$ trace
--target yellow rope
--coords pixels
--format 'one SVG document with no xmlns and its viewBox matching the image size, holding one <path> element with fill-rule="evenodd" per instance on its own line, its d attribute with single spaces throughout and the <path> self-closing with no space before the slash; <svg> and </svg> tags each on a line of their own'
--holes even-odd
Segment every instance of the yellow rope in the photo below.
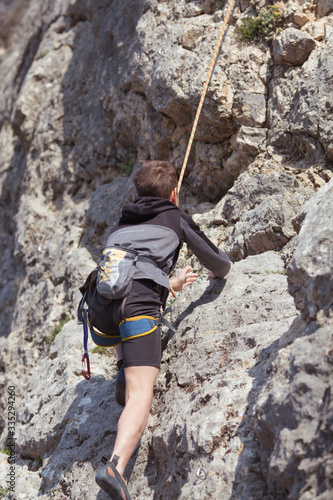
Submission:
<svg viewBox="0 0 333 500">
<path fill-rule="evenodd" d="M 178 191 L 179 193 L 190 152 L 194 138 L 199 118 L 207 91 L 216 62 L 222 41 L 227 25 L 228 21 L 234 5 L 234 0 L 229 0 L 226 12 L 221 30 L 219 35 L 218 40 L 211 63 L 201 97 L 194 121 L 189 141 L 186 152 L 181 171 L 178 182 Z"/>
</svg>

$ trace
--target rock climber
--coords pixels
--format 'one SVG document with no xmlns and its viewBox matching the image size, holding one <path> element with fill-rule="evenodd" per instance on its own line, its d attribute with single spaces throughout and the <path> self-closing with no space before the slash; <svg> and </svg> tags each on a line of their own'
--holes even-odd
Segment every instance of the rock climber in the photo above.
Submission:
<svg viewBox="0 0 333 500">
<path fill-rule="evenodd" d="M 230 261 L 225 252 L 215 246 L 205 235 L 191 217 L 179 208 L 179 201 L 176 169 L 167 161 L 148 161 L 142 163 L 133 176 L 138 197 L 135 201 L 123 207 L 121 218 L 110 234 L 108 240 L 124 242 L 126 237 L 139 254 L 149 255 L 150 259 L 138 261 L 131 289 L 123 304 L 123 314 L 126 319 L 146 316 L 159 319 L 170 291 L 179 292 L 197 280 L 197 275 L 190 266 L 185 267 L 173 278 L 169 280 L 168 276 L 175 267 L 182 242 L 186 242 L 187 246 L 210 272 L 210 278 L 224 278 L 230 270 Z M 118 365 L 123 373 L 125 382 L 124 409 L 119 418 L 115 443 L 109 462 L 97 471 L 96 482 L 113 499 L 130 499 L 124 475 L 126 466 L 140 439 L 146 426 L 153 398 L 153 387 L 159 371 L 161 360 L 161 334 L 159 325 L 154 331 L 127 339 L 117 346 Z M 119 371 L 117 382 L 117 400 L 121 403 L 121 375 Z"/>
</svg>

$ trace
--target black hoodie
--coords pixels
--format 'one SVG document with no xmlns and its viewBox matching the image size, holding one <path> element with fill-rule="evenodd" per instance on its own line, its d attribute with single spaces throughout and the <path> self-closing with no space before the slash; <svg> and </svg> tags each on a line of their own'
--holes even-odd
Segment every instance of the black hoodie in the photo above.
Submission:
<svg viewBox="0 0 333 500">
<path fill-rule="evenodd" d="M 165 288 L 160 292 L 163 296 L 162 304 L 165 304 L 169 283 L 168 275 L 175 266 L 182 243 L 186 242 L 187 246 L 197 257 L 202 264 L 219 278 L 224 278 L 230 269 L 230 260 L 223 250 L 217 248 L 204 234 L 190 216 L 182 211 L 172 202 L 164 198 L 140 197 L 134 202 L 124 206 L 118 225 L 113 228 L 107 240 L 107 246 L 111 246 L 117 243 L 130 249 L 136 250 L 142 257 L 147 258 L 147 261 L 138 261 L 134 278 L 136 280 L 150 280 Z"/>
</svg>

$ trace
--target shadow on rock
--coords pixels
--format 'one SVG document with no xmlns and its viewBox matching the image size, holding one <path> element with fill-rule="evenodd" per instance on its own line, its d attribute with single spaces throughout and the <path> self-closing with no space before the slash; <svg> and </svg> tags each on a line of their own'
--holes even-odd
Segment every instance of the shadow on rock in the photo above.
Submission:
<svg viewBox="0 0 333 500">
<path fill-rule="evenodd" d="M 178 329 L 183 321 L 192 314 L 196 307 L 207 304 L 214 301 L 223 290 L 226 283 L 226 279 L 213 279 L 198 299 L 190 303 L 186 309 L 179 315 L 175 321 L 173 326 Z M 165 350 L 169 341 L 171 340 L 175 333 L 169 329 L 163 337 L 162 342 L 162 349 Z M 167 308 L 166 313 L 169 312 Z"/>
<path fill-rule="evenodd" d="M 189 477 L 189 448 L 186 434 L 180 429 L 175 427 L 169 436 L 167 442 L 159 436 L 153 437 L 153 441 L 149 447 L 148 458 L 144 474 L 147 478 L 148 484 L 151 489 L 154 493 L 153 499 L 156 500 L 163 498 L 167 498 L 170 500 L 175 500 L 181 496 L 183 486 L 188 483 Z"/>
<path fill-rule="evenodd" d="M 18 140 L 8 169 L 8 173 L 6 179 L 3 183 L 0 205 L 1 209 L 0 224 L 0 258 L 1 276 L 0 309 L 2 326 L 0 335 L 7 337 L 11 331 L 15 309 L 19 296 L 19 285 L 26 274 L 24 260 L 29 260 L 28 265 L 34 265 L 38 257 L 37 244 L 33 250 L 35 253 L 34 257 L 28 254 L 27 248 L 23 249 L 22 233 L 15 243 L 15 238 L 19 221 L 14 221 L 20 207 L 20 200 L 24 190 L 22 179 L 23 179 L 26 169 L 26 152 L 21 144 Z M 26 226 L 24 233 L 25 235 L 32 230 Z"/>
<path fill-rule="evenodd" d="M 65 186 L 78 206 L 89 197 L 89 209 L 84 213 L 85 225 L 79 246 L 88 248 L 94 259 L 99 260 L 101 248 L 104 244 L 110 228 L 115 224 L 121 213 L 121 206 L 133 198 L 134 188 L 129 181 L 128 176 L 135 162 L 136 154 L 136 145 L 132 132 L 132 127 L 126 125 L 125 120 L 118 118 L 118 124 L 114 124 L 123 109 L 122 98 L 129 92 L 128 84 L 130 61 L 138 47 L 139 42 L 136 32 L 136 27 L 146 5 L 145 1 L 112 2 L 102 0 L 96 9 L 93 2 L 84 0 L 76 0 L 69 8 L 64 29 L 75 36 L 71 42 L 72 54 L 70 63 L 61 83 L 62 94 L 64 143 L 62 148 L 63 162 L 60 171 L 64 179 L 59 178 L 59 171 L 53 182 L 54 196 L 61 202 Z"/>
<path fill-rule="evenodd" d="M 230 499 L 246 500 L 250 498 L 264 500 L 285 500 L 289 498 L 299 498 L 291 495 L 289 485 L 280 478 L 274 476 L 274 466 L 273 462 L 279 453 L 278 449 L 281 445 L 281 436 L 285 431 L 289 432 L 298 427 L 300 421 L 295 414 L 294 404 L 290 399 L 291 383 L 298 370 L 294 363 L 292 356 L 286 356 L 291 348 L 301 349 L 301 342 L 308 337 L 310 341 L 319 326 L 313 322 L 306 325 L 299 315 L 287 331 L 278 339 L 269 346 L 261 351 L 258 361 L 254 367 L 248 371 L 253 380 L 253 385 L 248 397 L 248 404 L 241 423 L 235 435 L 241 439 L 242 449 L 236 469 L 232 493 Z M 295 457 L 285 457 L 284 470 L 294 469 L 293 464 Z M 277 372 L 280 368 L 283 373 L 282 379 L 278 377 Z M 296 480 L 294 476 L 291 480 L 291 484 Z"/>
<path fill-rule="evenodd" d="M 107 380 L 102 376 L 92 378 L 89 382 L 83 381 L 79 382 L 75 389 L 77 395 L 63 417 L 62 422 L 57 426 L 58 432 L 64 429 L 56 448 L 50 451 L 50 457 L 45 468 L 41 473 L 42 477 L 42 482 L 40 490 L 44 494 L 60 487 L 64 495 L 72 495 L 76 498 L 91 498 L 91 491 L 96 491 L 97 485 L 85 494 L 82 489 L 82 485 L 91 484 L 94 480 L 94 474 L 102 464 L 100 460 L 102 456 L 109 458 L 114 445 L 117 429 L 117 424 L 122 408 L 117 405 L 114 399 L 115 380 Z M 100 500 L 108 498 L 102 490 L 96 497 Z"/>
</svg>

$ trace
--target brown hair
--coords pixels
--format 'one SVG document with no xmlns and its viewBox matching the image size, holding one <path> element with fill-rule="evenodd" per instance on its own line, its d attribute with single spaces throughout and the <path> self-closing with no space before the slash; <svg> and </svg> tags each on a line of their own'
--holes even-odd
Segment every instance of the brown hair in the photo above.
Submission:
<svg viewBox="0 0 333 500">
<path fill-rule="evenodd" d="M 138 196 L 146 196 L 159 197 L 169 199 L 170 196 L 174 188 L 177 187 L 178 180 L 175 168 L 169 163 L 165 161 L 154 160 L 154 161 L 142 161 L 139 169 L 135 172 L 133 180 L 138 194 Z"/>
</svg>

